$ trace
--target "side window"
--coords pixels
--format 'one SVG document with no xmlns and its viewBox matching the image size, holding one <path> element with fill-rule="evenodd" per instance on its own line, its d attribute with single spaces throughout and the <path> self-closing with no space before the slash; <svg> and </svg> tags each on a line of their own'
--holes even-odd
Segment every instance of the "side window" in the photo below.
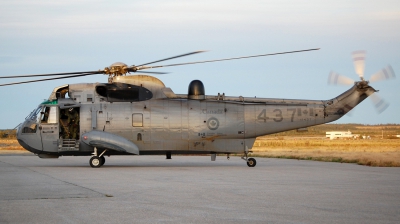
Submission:
<svg viewBox="0 0 400 224">
<path fill-rule="evenodd" d="M 57 107 L 51 106 L 53 107 L 44 107 L 41 113 L 41 123 L 47 123 L 52 124 L 57 123 Z"/>
<path fill-rule="evenodd" d="M 22 133 L 36 133 L 37 129 L 37 124 L 35 123 L 34 123 L 30 124 L 31 125 L 25 127 L 22 129 Z"/>
<path fill-rule="evenodd" d="M 143 114 L 139 113 L 135 113 L 133 114 L 132 115 L 132 126 L 135 127 L 143 127 Z"/>
</svg>

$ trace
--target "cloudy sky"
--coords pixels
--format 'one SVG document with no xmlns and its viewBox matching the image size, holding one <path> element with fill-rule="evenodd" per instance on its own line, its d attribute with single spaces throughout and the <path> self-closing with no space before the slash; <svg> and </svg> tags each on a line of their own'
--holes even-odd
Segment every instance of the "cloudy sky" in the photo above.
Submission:
<svg viewBox="0 0 400 224">
<path fill-rule="evenodd" d="M 347 90 L 349 86 L 327 86 L 328 76 L 331 70 L 357 80 L 350 53 L 356 50 L 367 50 L 365 74 L 366 80 L 372 74 L 390 64 L 399 78 L 395 80 L 373 83 L 373 87 L 380 90 L 379 95 L 390 103 L 390 107 L 378 116 L 370 100 L 363 101 L 354 111 L 351 117 L 347 115 L 335 123 L 360 123 L 367 124 L 400 123 L 400 2 L 396 0 L 365 1 L 335 0 L 290 1 L 286 0 L 250 0 L 244 1 L 228 0 L 174 1 L 167 0 L 153 1 L 117 0 L 111 1 L 53 0 L 1 0 L 0 5 L 0 76 L 84 71 L 102 69 L 117 61 L 130 65 L 143 63 L 197 50 L 208 50 L 208 52 L 169 61 L 163 64 L 244 56 L 314 48 L 322 48 L 318 51 L 286 55 L 158 69 L 170 73 L 158 77 L 176 93 L 186 93 L 189 82 L 195 78 L 203 81 L 207 95 L 214 95 L 219 92 L 234 96 L 304 99 L 330 99 Z M 0 129 L 12 128 L 19 124 L 39 103 L 48 98 L 54 87 L 72 83 L 108 82 L 105 75 L 94 76 L 12 86 L 0 87 L 1 107 L 0 114 L 1 118 Z M 0 83 L 24 80 L 9 80 L 1 79 Z"/>
</svg>

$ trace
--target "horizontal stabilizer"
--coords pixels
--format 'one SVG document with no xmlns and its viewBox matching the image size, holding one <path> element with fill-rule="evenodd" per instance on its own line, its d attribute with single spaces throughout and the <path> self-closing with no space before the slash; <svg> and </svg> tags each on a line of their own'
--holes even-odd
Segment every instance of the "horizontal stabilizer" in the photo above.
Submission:
<svg viewBox="0 0 400 224">
<path fill-rule="evenodd" d="M 83 142 L 90 146 L 100 148 L 112 150 L 120 152 L 124 152 L 137 155 L 139 154 L 139 150 L 137 146 L 135 144 L 128 140 L 120 136 L 106 132 L 98 131 L 89 131 L 91 132 L 84 133 L 81 138 Z"/>
</svg>

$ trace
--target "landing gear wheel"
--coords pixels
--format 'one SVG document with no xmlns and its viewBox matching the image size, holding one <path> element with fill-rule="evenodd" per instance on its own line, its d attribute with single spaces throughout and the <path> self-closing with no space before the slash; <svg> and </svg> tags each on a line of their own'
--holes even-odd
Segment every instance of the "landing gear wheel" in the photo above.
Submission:
<svg viewBox="0 0 400 224">
<path fill-rule="evenodd" d="M 103 166 L 105 163 L 105 157 L 103 156 L 100 157 L 100 163 L 101 161 L 100 165 L 101 164 L 100 166 Z"/>
<path fill-rule="evenodd" d="M 101 165 L 101 158 L 97 156 L 93 156 L 92 158 L 91 156 L 90 163 L 89 161 L 91 167 L 96 168 L 97 168 L 101 167 L 102 163 Z"/>
<path fill-rule="evenodd" d="M 253 158 L 248 158 L 247 165 L 250 167 L 255 167 L 256 165 L 256 160 Z"/>
</svg>

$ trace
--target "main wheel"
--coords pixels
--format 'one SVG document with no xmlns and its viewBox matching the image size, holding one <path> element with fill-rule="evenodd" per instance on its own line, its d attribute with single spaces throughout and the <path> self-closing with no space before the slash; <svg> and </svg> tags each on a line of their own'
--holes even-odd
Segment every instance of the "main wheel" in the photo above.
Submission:
<svg viewBox="0 0 400 224">
<path fill-rule="evenodd" d="M 247 162 L 247 165 L 250 167 L 255 167 L 256 165 L 256 160 L 253 158 L 249 158 Z"/>
<path fill-rule="evenodd" d="M 91 157 L 91 158 L 89 162 L 91 167 L 96 168 L 102 167 L 101 166 L 101 160 L 98 156 L 95 156 Z"/>
<path fill-rule="evenodd" d="M 102 156 L 100 158 L 101 165 L 99 166 L 103 166 L 105 163 L 105 158 L 106 157 Z"/>
</svg>

